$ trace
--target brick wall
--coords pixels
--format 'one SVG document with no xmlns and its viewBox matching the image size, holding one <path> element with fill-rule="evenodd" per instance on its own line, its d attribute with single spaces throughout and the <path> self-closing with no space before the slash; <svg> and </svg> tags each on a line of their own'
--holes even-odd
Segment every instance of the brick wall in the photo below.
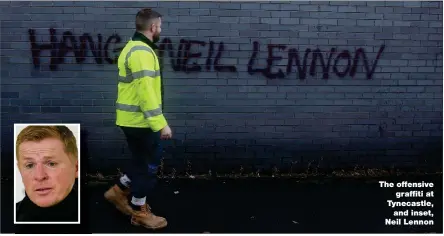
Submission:
<svg viewBox="0 0 444 236">
<path fill-rule="evenodd" d="M 132 35 L 135 14 L 142 7 L 153 7 L 164 15 L 162 40 L 165 93 L 165 113 L 174 133 L 174 140 L 168 143 L 165 156 L 171 161 L 182 163 L 189 158 L 196 158 L 192 163 L 201 164 L 216 161 L 283 164 L 293 161 L 304 163 L 321 159 L 331 164 L 416 164 L 435 154 L 441 158 L 442 138 L 442 2 L 271 2 L 79 2 L 1 2 L 2 152 L 7 153 L 12 151 L 13 122 L 80 122 L 88 133 L 88 144 L 91 168 L 111 167 L 128 155 L 122 133 L 114 126 L 117 70 L 114 60 L 119 50 Z"/>
</svg>

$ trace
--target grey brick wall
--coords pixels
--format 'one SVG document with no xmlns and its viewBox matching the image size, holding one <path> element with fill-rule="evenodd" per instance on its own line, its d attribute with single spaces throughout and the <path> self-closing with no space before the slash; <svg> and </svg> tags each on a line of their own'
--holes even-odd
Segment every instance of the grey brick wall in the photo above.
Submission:
<svg viewBox="0 0 444 236">
<path fill-rule="evenodd" d="M 415 165 L 434 154 L 441 157 L 442 140 L 442 2 L 326 2 L 89 2 L 4 2 L 0 3 L 1 47 L 2 152 L 12 152 L 13 122 L 80 122 L 89 135 L 88 140 L 91 168 L 108 167 L 129 155 L 121 132 L 114 126 L 117 68 L 113 61 L 122 46 L 132 36 L 135 14 L 141 7 L 152 7 L 164 15 L 162 40 L 165 93 L 165 113 L 174 133 L 174 140 L 168 141 L 165 156 L 169 162 L 184 163 L 183 159 L 194 158 L 194 163 L 238 159 L 250 163 L 269 163 L 280 164 L 295 161 L 302 163 L 322 159 L 334 165 L 362 163 L 380 165 Z M 184 55 L 189 42 L 189 58 L 186 62 L 177 55 Z"/>
</svg>

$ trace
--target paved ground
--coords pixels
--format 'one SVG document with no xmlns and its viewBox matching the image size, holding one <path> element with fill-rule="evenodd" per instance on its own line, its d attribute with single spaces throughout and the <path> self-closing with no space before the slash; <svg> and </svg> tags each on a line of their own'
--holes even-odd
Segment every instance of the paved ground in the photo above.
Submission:
<svg viewBox="0 0 444 236">
<path fill-rule="evenodd" d="M 158 233 L 201 233 L 206 231 L 214 233 L 357 233 L 433 232 L 442 233 L 442 198 L 442 187 L 435 188 L 434 209 L 433 207 L 435 225 L 430 227 L 385 226 L 383 221 L 391 216 L 393 210 L 389 208 L 386 201 L 391 199 L 395 200 L 394 189 L 382 189 L 376 181 L 370 182 L 362 180 L 339 180 L 320 183 L 299 182 L 295 180 L 260 179 L 256 180 L 175 180 L 162 183 L 152 203 L 155 213 L 168 217 L 169 227 Z M 89 207 L 84 209 L 87 217 L 83 220 L 88 223 L 81 226 L 89 232 L 98 233 L 145 233 L 150 232 L 142 228 L 131 226 L 128 218 L 122 216 L 109 204 L 103 200 L 103 193 L 109 185 L 86 185 L 82 199 Z M 14 230 L 12 223 L 12 191 L 8 191 L 12 185 L 11 181 L 2 183 L 1 195 L 2 199 L 2 232 L 10 232 Z M 417 181 L 432 181 L 438 186 L 442 186 L 442 175 L 437 177 L 417 178 Z"/>
</svg>

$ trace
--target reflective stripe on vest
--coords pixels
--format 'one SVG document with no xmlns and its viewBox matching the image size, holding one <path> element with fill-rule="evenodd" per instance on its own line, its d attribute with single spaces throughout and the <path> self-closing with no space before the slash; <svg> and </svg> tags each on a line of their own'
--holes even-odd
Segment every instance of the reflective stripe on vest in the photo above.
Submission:
<svg viewBox="0 0 444 236">
<path fill-rule="evenodd" d="M 119 110 L 129 112 L 141 112 L 144 114 L 145 118 L 148 118 L 160 115 L 162 114 L 162 111 L 160 107 L 152 110 L 142 111 L 139 106 L 135 105 L 128 105 L 126 104 L 116 103 L 116 109 Z"/>
<path fill-rule="evenodd" d="M 137 46 L 132 47 L 127 54 L 125 60 L 125 64 L 124 62 L 126 72 L 126 76 L 119 76 L 119 82 L 126 83 L 130 83 L 135 80 L 147 76 L 151 77 L 160 76 L 160 70 L 153 71 L 149 70 L 143 70 L 136 72 L 132 73 L 130 69 L 129 70 L 128 62 L 129 58 L 133 52 L 140 50 L 149 52 L 150 53 L 154 54 L 154 51 L 150 48 L 146 46 L 137 45 Z"/>
</svg>

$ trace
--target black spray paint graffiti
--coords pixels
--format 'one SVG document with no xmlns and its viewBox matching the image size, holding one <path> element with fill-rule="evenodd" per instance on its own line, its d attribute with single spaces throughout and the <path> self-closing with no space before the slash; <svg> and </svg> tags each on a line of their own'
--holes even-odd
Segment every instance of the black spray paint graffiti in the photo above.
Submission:
<svg viewBox="0 0 444 236">
<path fill-rule="evenodd" d="M 51 50 L 50 67 L 51 70 L 57 70 L 57 65 L 64 63 L 64 59 L 68 53 L 73 52 L 76 59 L 76 63 L 80 64 L 85 62 L 88 45 L 97 64 L 103 64 L 103 59 L 110 64 L 115 64 L 117 61 L 117 56 L 121 49 L 116 46 L 122 42 L 119 35 L 115 34 L 109 37 L 102 48 L 103 38 L 99 33 L 97 44 L 90 35 L 86 33 L 79 37 L 78 42 L 74 35 L 69 31 L 65 31 L 62 35 L 62 39 L 58 42 L 55 29 L 50 28 L 50 43 L 46 44 L 36 44 L 35 30 L 29 29 L 29 35 L 34 66 L 37 68 L 40 66 L 40 55 L 43 50 Z M 309 54 L 313 53 L 311 62 L 309 65 L 309 74 L 314 77 L 316 73 L 316 65 L 319 60 L 322 67 L 324 79 L 328 79 L 333 55 L 337 52 L 336 48 L 331 48 L 327 61 L 325 61 L 320 49 L 312 50 L 306 49 L 303 59 L 302 66 L 299 55 L 298 50 L 294 48 L 290 48 L 288 52 L 288 61 L 286 71 L 286 75 L 281 69 L 276 73 L 271 72 L 274 61 L 282 60 L 284 58 L 274 55 L 275 49 L 282 50 L 286 49 L 287 45 L 280 45 L 268 44 L 268 55 L 266 68 L 253 68 L 255 62 L 259 51 L 259 42 L 253 42 L 253 52 L 248 64 L 248 73 L 252 75 L 259 72 L 269 79 L 283 78 L 292 73 L 293 64 L 296 64 L 299 77 L 299 79 L 305 79 L 307 72 L 307 62 Z M 196 62 L 190 64 L 192 60 L 202 57 L 202 52 L 191 53 L 193 46 L 206 47 L 207 43 L 203 41 L 181 39 L 178 46 L 176 53 L 171 40 L 168 38 L 164 38 L 159 45 L 159 55 L 162 63 L 167 50 L 173 70 L 177 72 L 181 71 L 187 73 L 200 72 L 204 69 Z M 356 76 L 359 59 L 362 58 L 366 73 L 367 78 L 371 79 L 385 46 L 381 46 L 371 68 L 367 57 L 363 48 L 358 48 L 355 52 L 352 65 L 351 60 L 351 54 L 348 50 L 344 50 L 336 56 L 333 66 L 333 72 L 339 77 L 344 77 L 348 74 L 352 77 Z M 208 51 L 205 66 L 206 71 L 211 71 L 212 65 L 215 72 L 237 72 L 237 67 L 233 65 L 219 65 L 224 51 L 224 42 L 218 44 L 216 56 L 213 58 L 216 42 L 210 41 L 208 45 Z M 340 59 L 346 59 L 348 63 L 345 71 L 339 71 L 337 66 Z M 112 51 L 116 56 L 111 59 L 109 51 L 111 46 L 115 47 Z"/>
<path fill-rule="evenodd" d="M 173 47 L 171 40 L 168 38 L 164 38 L 160 44 L 159 49 L 159 56 L 163 62 L 164 54 L 166 49 L 170 58 L 172 67 L 174 71 L 182 71 L 187 73 L 196 72 L 201 72 L 203 68 L 194 61 L 193 66 L 190 67 L 189 63 L 190 59 L 194 58 L 196 59 L 202 56 L 202 52 L 196 53 L 191 53 L 191 49 L 193 45 L 199 45 L 203 47 L 206 47 L 206 42 L 202 41 L 190 40 L 181 39 L 179 45 L 176 56 Z M 211 65 L 213 65 L 215 71 L 220 72 L 237 72 L 237 68 L 232 65 L 219 65 L 222 54 L 224 51 L 224 43 L 222 42 L 219 43 L 218 51 L 214 61 L 212 61 L 212 57 L 214 53 L 214 47 L 215 43 L 211 40 L 209 44 L 208 54 L 205 65 L 206 71 L 211 71 Z"/>
<path fill-rule="evenodd" d="M 114 64 L 117 60 L 114 58 L 110 58 L 109 51 L 110 44 L 118 45 L 117 44 L 121 43 L 121 39 L 119 35 L 115 34 L 109 37 L 106 41 L 104 47 L 102 47 L 103 39 L 102 35 L 98 34 L 98 41 L 96 44 L 90 35 L 86 33 L 79 37 L 80 46 L 77 42 L 77 38 L 68 30 L 63 33 L 61 41 L 58 41 L 55 28 L 49 29 L 50 35 L 50 43 L 46 44 L 37 44 L 36 39 L 35 30 L 29 28 L 29 36 L 34 67 L 38 68 L 40 65 L 40 55 L 43 50 L 51 50 L 50 65 L 50 70 L 54 71 L 57 70 L 57 65 L 63 64 L 66 56 L 69 52 L 73 52 L 76 59 L 76 63 L 80 64 L 84 62 L 86 58 L 87 48 L 89 46 L 97 64 L 103 64 L 103 58 L 110 64 Z M 119 51 L 117 48 L 112 51 L 115 53 Z"/>
<path fill-rule="evenodd" d="M 348 50 L 344 50 L 334 59 L 333 71 L 337 76 L 342 78 L 346 76 L 349 71 L 351 77 L 355 77 L 357 70 L 357 66 L 359 62 L 359 58 L 363 58 L 367 78 L 371 79 L 377 65 L 377 63 L 386 45 L 381 45 L 380 48 L 371 68 L 370 67 L 367 57 L 363 48 L 356 49 L 352 65 L 351 62 L 351 54 Z M 253 69 L 253 65 L 259 50 L 259 42 L 253 42 L 253 54 L 250 59 L 248 66 L 248 72 L 251 76 L 257 72 L 261 72 L 266 77 L 270 79 L 283 78 L 286 76 L 281 69 L 276 73 L 272 73 L 271 70 L 273 65 L 273 61 L 278 61 L 283 59 L 282 57 L 274 56 L 274 49 L 285 50 L 287 46 L 285 45 L 280 45 L 268 44 L 268 50 L 267 67 L 262 69 Z M 299 79 L 305 79 L 307 72 L 307 60 L 311 49 L 307 48 L 305 52 L 302 67 L 301 64 L 298 49 L 292 48 L 288 52 L 288 61 L 286 71 L 288 75 L 292 73 L 292 67 L 295 62 L 298 71 Z M 320 49 L 314 49 L 309 72 L 311 76 L 315 76 L 316 72 L 316 64 L 319 58 L 322 67 L 324 79 L 328 79 L 331 65 L 331 60 L 336 51 L 336 48 L 331 48 L 328 59 L 326 63 Z M 339 60 L 343 58 L 347 60 L 347 66 L 345 70 L 341 72 L 337 67 Z"/>
</svg>

